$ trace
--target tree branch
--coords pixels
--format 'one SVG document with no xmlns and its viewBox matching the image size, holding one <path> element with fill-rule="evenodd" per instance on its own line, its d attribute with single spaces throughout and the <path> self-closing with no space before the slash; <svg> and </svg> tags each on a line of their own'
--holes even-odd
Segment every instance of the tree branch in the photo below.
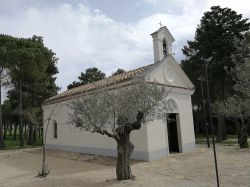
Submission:
<svg viewBox="0 0 250 187">
<path fill-rule="evenodd" d="M 106 130 L 102 130 L 98 128 L 98 129 L 93 130 L 89 131 L 93 133 L 95 132 L 103 135 L 107 135 L 107 136 L 115 139 L 116 141 L 117 139 L 116 135 L 110 133 Z"/>
<path fill-rule="evenodd" d="M 144 115 L 140 110 L 137 114 L 137 118 L 136 122 L 132 123 L 131 126 L 131 130 L 137 130 L 141 128 L 142 118 L 143 120 Z"/>
</svg>

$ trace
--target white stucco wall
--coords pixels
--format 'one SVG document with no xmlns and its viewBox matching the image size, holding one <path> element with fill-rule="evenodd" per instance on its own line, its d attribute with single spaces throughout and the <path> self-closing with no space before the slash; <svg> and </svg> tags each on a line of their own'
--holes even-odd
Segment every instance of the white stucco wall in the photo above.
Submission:
<svg viewBox="0 0 250 187">
<path fill-rule="evenodd" d="M 184 89 L 181 87 L 187 88 L 191 88 L 194 86 L 189 79 L 188 79 L 183 71 L 176 62 L 174 58 L 170 54 L 161 62 L 159 62 L 158 66 L 154 69 L 146 76 L 146 80 L 160 82 L 158 83 L 167 84 L 175 87 L 169 87 L 170 92 L 168 98 L 168 99 L 172 99 L 176 102 L 177 106 L 178 118 L 179 125 L 177 126 L 178 130 L 178 134 L 179 146 L 180 152 L 187 152 L 193 150 L 195 146 L 195 141 L 193 121 L 192 107 L 191 98 L 192 93 L 193 95 L 193 90 Z M 169 153 L 168 146 L 167 121 L 157 120 L 150 123 L 147 127 L 147 131 L 149 141 L 148 145 L 149 151 L 163 150 L 167 148 L 167 154 Z"/>
<path fill-rule="evenodd" d="M 70 100 L 55 104 L 44 106 L 44 119 L 45 121 L 54 109 L 54 115 L 52 119 L 57 121 L 58 125 L 58 138 L 53 138 L 53 121 L 50 122 L 48 130 L 46 143 L 48 148 L 68 151 L 107 155 L 112 156 L 116 156 L 116 141 L 104 135 L 99 135 L 101 134 L 87 132 L 68 124 L 68 114 L 72 112 L 70 108 L 67 105 L 72 101 Z M 133 158 L 145 160 L 153 160 L 163 158 L 169 154 L 168 145 L 167 120 L 155 120 L 143 125 L 141 129 L 131 133 L 131 140 L 135 146 Z M 184 91 L 180 89 L 172 89 L 167 99 L 173 99 L 177 105 L 177 111 L 179 114 L 179 144 L 180 152 L 187 152 L 194 149 L 194 132 L 191 100 L 190 93 L 183 93 Z M 46 122 L 44 125 L 46 129 Z"/>
<path fill-rule="evenodd" d="M 162 27 L 164 28 L 160 28 L 157 32 L 152 33 L 151 35 L 153 39 L 153 44 L 154 56 L 154 60 L 155 62 L 160 61 L 164 58 L 163 49 L 163 40 L 165 40 L 167 49 L 167 54 L 172 54 L 172 44 L 174 40 L 173 36 L 171 34 L 166 27 Z"/>
<path fill-rule="evenodd" d="M 188 88 L 192 89 L 194 86 L 190 80 L 187 77 L 184 72 L 174 59 L 172 55 L 167 55 L 169 56 L 165 57 L 163 61 L 157 63 L 157 66 L 150 71 L 145 77 L 145 79 L 153 82 L 153 81 L 164 84 L 177 87 Z M 179 90 L 180 94 L 181 93 L 186 90 Z M 191 96 L 193 92 L 189 94 Z"/>
<path fill-rule="evenodd" d="M 178 115 L 178 136 L 179 146 L 180 152 L 185 152 L 192 151 L 195 146 L 195 141 L 193 121 L 191 97 L 193 90 L 185 89 L 181 87 L 192 88 L 192 84 L 185 74 L 176 63 L 172 56 L 168 56 L 163 61 L 158 63 L 153 69 L 149 71 L 145 78 L 150 81 L 155 81 L 161 83 L 170 85 L 170 94 L 168 95 L 168 99 L 172 99 L 176 102 Z M 111 138 L 95 133 L 86 132 L 74 127 L 68 123 L 68 114 L 72 112 L 67 105 L 72 101 L 71 100 L 59 102 L 59 104 L 54 104 L 43 106 L 44 114 L 44 120 L 46 120 L 51 113 L 52 110 L 54 109 L 55 114 L 52 119 L 57 121 L 58 125 L 58 138 L 53 138 L 53 129 L 52 122 L 50 123 L 47 135 L 47 139 L 46 143 L 48 148 L 68 151 L 116 156 L 116 142 Z M 168 143 L 167 122 L 164 120 L 156 120 L 143 125 L 141 129 L 137 131 L 133 131 L 131 134 L 131 140 L 135 146 L 134 152 L 132 158 L 144 160 L 153 160 L 163 158 L 169 154 Z M 56 109 L 53 108 L 57 105 Z"/>
<path fill-rule="evenodd" d="M 181 94 L 175 93 L 170 93 L 168 99 L 173 99 L 177 104 L 178 119 L 177 120 L 178 140 L 180 152 L 187 152 L 192 151 L 195 147 L 195 141 L 193 121 L 192 110 L 191 98 L 190 95 Z M 155 152 L 157 151 L 167 155 L 169 154 L 168 141 L 167 121 L 165 120 L 156 120 L 152 122 L 151 122 L 147 125 L 148 145 L 148 151 L 151 152 Z"/>
<path fill-rule="evenodd" d="M 74 127 L 72 124 L 68 124 L 68 114 L 73 112 L 67 105 L 72 101 L 70 100 L 64 101 L 57 104 L 48 105 L 43 107 L 44 115 L 44 121 L 48 118 L 54 109 L 53 121 L 51 121 L 48 127 L 46 142 L 47 147 L 51 149 L 63 150 L 77 152 L 96 154 L 100 154 L 112 156 L 116 156 L 116 143 L 114 139 L 110 138 L 105 135 L 101 135 L 96 133 L 87 132 L 78 128 Z M 131 140 L 135 146 L 134 153 L 134 158 L 138 160 L 140 156 L 142 159 L 147 160 L 148 145 L 147 132 L 146 125 L 143 125 L 141 129 L 137 131 L 133 131 L 131 134 Z M 57 123 L 57 127 L 58 137 L 56 138 L 53 137 L 53 123 L 54 119 Z M 44 128 L 45 130 L 47 125 L 45 121 Z"/>
<path fill-rule="evenodd" d="M 162 27 L 157 31 L 152 34 L 153 40 L 154 56 L 155 64 L 147 71 L 137 76 L 144 78 L 148 81 L 155 81 L 169 86 L 170 92 L 167 99 L 171 99 L 176 103 L 177 107 L 176 112 L 178 112 L 178 126 L 177 124 L 179 148 L 181 152 L 187 152 L 193 150 L 195 146 L 195 141 L 193 121 L 191 98 L 194 86 L 172 56 L 171 46 L 174 39 L 173 37 L 166 27 Z M 68 114 L 72 112 L 70 108 L 67 106 L 72 100 L 65 101 L 62 101 L 57 104 L 52 104 L 43 106 L 44 116 L 44 120 L 48 119 L 53 109 L 55 114 L 51 118 L 57 122 L 58 138 L 53 138 L 53 121 L 48 125 L 48 129 L 46 141 L 46 146 L 50 149 L 96 154 L 116 156 L 116 142 L 111 138 L 95 133 L 86 132 L 74 127 L 70 124 L 68 124 Z M 169 154 L 168 145 L 168 139 L 167 122 L 166 118 L 161 120 L 155 120 L 146 124 L 145 123 L 140 130 L 131 132 L 131 140 L 135 146 L 134 152 L 132 158 L 144 160 L 153 160 L 163 158 Z M 163 55 L 163 47 L 162 43 L 163 39 L 167 42 L 167 55 Z M 126 84 L 135 81 L 132 79 L 120 84 Z M 44 122 L 44 133 L 48 123 Z M 108 88 L 114 87 L 118 85 L 113 85 Z"/>
<path fill-rule="evenodd" d="M 148 143 L 148 150 L 151 151 L 156 151 L 162 149 L 167 149 L 168 146 L 167 141 L 168 141 L 166 136 L 167 128 L 166 121 L 160 120 L 155 120 L 153 121 L 148 123 L 147 127 L 147 131 L 148 139 L 150 140 Z"/>
<path fill-rule="evenodd" d="M 191 97 L 187 92 L 186 94 L 182 93 L 183 94 L 178 93 L 174 93 L 174 90 L 170 95 L 169 97 L 175 100 L 177 104 L 179 117 L 180 131 L 181 138 L 180 136 L 181 142 L 181 152 L 187 152 L 193 150 L 195 145 L 195 139 L 194 132 L 193 119 L 192 108 Z"/>
</svg>

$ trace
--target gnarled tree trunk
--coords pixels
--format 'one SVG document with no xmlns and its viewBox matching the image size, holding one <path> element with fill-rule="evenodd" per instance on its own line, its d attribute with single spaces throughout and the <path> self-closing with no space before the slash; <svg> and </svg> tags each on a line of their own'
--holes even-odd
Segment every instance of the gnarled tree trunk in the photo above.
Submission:
<svg viewBox="0 0 250 187">
<path fill-rule="evenodd" d="M 37 132 L 37 128 L 34 124 L 33 135 L 33 139 L 32 143 L 34 144 L 36 142 Z"/>
<path fill-rule="evenodd" d="M 10 124 L 8 125 L 9 129 L 9 135 L 11 138 L 12 134 L 13 128 L 12 124 Z"/>
<path fill-rule="evenodd" d="M 17 133 L 17 126 L 19 125 L 15 124 L 14 123 L 14 128 L 13 141 L 16 141 Z"/>
<path fill-rule="evenodd" d="M 28 134 L 27 131 L 27 126 L 29 126 L 25 123 L 23 127 L 24 137 L 24 138 L 26 141 L 28 137 L 27 134 Z"/>
<path fill-rule="evenodd" d="M 1 78 L 2 69 L 0 72 L 0 149 L 4 149 L 5 148 L 4 137 L 3 128 L 2 113 L 2 107 L 1 96 L 2 98 L 1 91 L 1 87 L 2 83 Z"/>
<path fill-rule="evenodd" d="M 118 118 L 117 124 L 118 123 L 119 128 L 117 129 L 118 137 L 116 140 L 117 142 L 117 150 L 118 154 L 117 161 L 117 165 L 116 170 L 117 178 L 119 181 L 124 180 L 134 179 L 135 177 L 132 173 L 130 165 L 131 157 L 132 153 L 134 149 L 134 145 L 130 142 L 130 134 L 132 130 L 137 130 L 141 128 L 141 122 L 143 117 L 143 113 L 139 111 L 137 115 L 137 120 L 133 123 L 128 123 L 126 118 Z"/>
<path fill-rule="evenodd" d="M 242 120 L 240 131 L 240 135 L 239 140 L 240 148 L 247 148 L 249 147 L 248 142 L 248 136 L 247 125 L 246 120 Z"/>
<path fill-rule="evenodd" d="M 247 148 L 249 147 L 248 142 L 248 134 L 247 125 L 249 125 L 245 122 L 247 122 L 247 120 L 243 120 L 235 119 L 235 121 L 237 129 L 238 144 L 240 145 L 240 148 Z"/>
<path fill-rule="evenodd" d="M 118 154 L 117 161 L 117 165 L 116 170 L 117 178 L 119 181 L 122 180 L 134 179 L 134 177 L 132 174 L 132 173 L 130 165 L 131 155 L 134 149 L 134 145 L 130 142 L 129 137 L 131 135 L 127 135 L 127 137 L 125 137 L 121 140 L 117 141 L 117 150 Z"/>
<path fill-rule="evenodd" d="M 38 138 L 42 138 L 41 137 L 42 132 L 40 131 L 42 131 L 40 126 L 38 126 Z"/>
<path fill-rule="evenodd" d="M 217 119 L 218 119 L 218 124 L 217 137 L 216 141 L 220 143 L 225 140 L 227 139 L 227 128 L 225 122 L 224 117 L 219 116 Z"/>
<path fill-rule="evenodd" d="M 33 125 L 31 124 L 29 124 L 28 131 L 29 131 L 28 134 L 28 138 L 27 145 L 32 145 L 33 141 Z"/>
<path fill-rule="evenodd" d="M 20 143 L 20 147 L 24 147 L 25 146 L 24 144 L 23 129 L 23 111 L 22 106 L 23 108 L 22 90 L 22 80 L 19 80 L 19 135 Z"/>
<path fill-rule="evenodd" d="M 3 137 L 5 141 L 6 139 L 8 127 L 7 123 L 3 124 L 4 128 L 4 132 Z"/>
</svg>

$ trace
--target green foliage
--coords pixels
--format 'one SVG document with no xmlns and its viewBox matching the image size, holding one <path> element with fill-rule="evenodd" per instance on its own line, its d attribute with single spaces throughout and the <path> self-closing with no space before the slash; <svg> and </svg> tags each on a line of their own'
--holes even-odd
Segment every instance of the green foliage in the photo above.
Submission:
<svg viewBox="0 0 250 187">
<path fill-rule="evenodd" d="M 219 114 L 223 115 L 223 116 L 239 118 L 243 120 L 246 120 L 250 115 L 250 61 L 246 59 L 246 62 L 241 64 L 237 64 L 233 70 L 232 69 L 231 73 L 234 77 L 235 83 L 233 87 L 235 94 L 225 100 L 215 102 L 214 107 L 214 111 L 215 111 Z"/>
<path fill-rule="evenodd" d="M 56 65 L 58 59 L 56 58 L 54 53 L 51 50 L 44 46 L 42 37 L 38 36 L 34 36 L 31 38 L 17 38 L 6 35 L 0 35 L 0 49 L 1 65 L 5 68 L 8 75 L 8 80 L 11 86 L 7 96 L 9 100 L 5 102 L 3 106 L 4 108 L 3 113 L 4 123 L 12 123 L 18 121 L 19 125 L 21 145 L 23 146 L 24 144 L 22 133 L 23 122 L 31 124 L 40 123 L 42 120 L 42 112 L 41 105 L 44 100 L 56 94 L 59 89 L 55 83 L 55 76 L 58 72 Z"/>
<path fill-rule="evenodd" d="M 235 94 L 232 96 L 222 101 L 216 101 L 213 106 L 214 110 L 217 114 L 225 116 L 234 118 L 236 122 L 238 130 L 238 144 L 239 142 L 241 148 L 248 148 L 248 127 L 250 118 L 250 62 L 248 58 L 244 63 L 240 64 L 237 64 L 233 70 L 232 69 L 231 73 L 234 77 L 235 83 L 233 87 Z"/>
<path fill-rule="evenodd" d="M 9 47 L 7 60 L 10 65 L 9 69 L 10 69 L 12 83 L 16 86 L 19 78 L 24 81 L 23 85 L 25 89 L 38 93 L 42 93 L 47 98 L 57 93 L 58 88 L 55 84 L 55 79 L 53 76 L 59 72 L 56 67 L 57 59 L 52 51 L 46 48 L 44 45 L 41 37 L 34 36 L 31 38 L 26 39 L 20 38 L 22 39 L 15 38 L 15 43 L 9 46 L 7 42 L 6 46 Z M 43 101 L 46 98 L 42 98 Z"/>
<path fill-rule="evenodd" d="M 244 60 L 245 51 L 242 50 L 242 42 L 244 39 L 245 33 L 250 29 L 250 24 L 247 19 L 243 19 L 242 15 L 237 13 L 229 8 L 222 8 L 219 6 L 213 6 L 209 12 L 205 12 L 196 30 L 194 41 L 188 41 L 186 46 L 183 49 L 183 53 L 186 57 L 186 59 L 182 61 L 182 67 L 196 87 L 196 91 L 193 97 L 193 104 L 199 108 L 194 114 L 201 116 L 196 112 L 200 112 L 201 104 L 200 82 L 198 81 L 198 77 L 204 76 L 205 69 L 204 64 L 205 60 L 212 57 L 208 67 L 209 86 L 211 91 L 211 102 L 224 99 L 232 95 L 234 91 L 232 88 L 234 81 L 232 75 L 227 72 L 235 66 L 235 58 L 237 58 L 237 63 L 242 63 Z"/>
<path fill-rule="evenodd" d="M 234 55 L 234 61 L 235 65 L 233 69 L 228 72 L 232 76 L 234 83 L 233 87 L 234 93 L 233 95 L 221 101 L 216 101 L 214 105 L 214 109 L 218 114 L 223 115 L 229 117 L 233 117 L 243 119 L 248 119 L 246 118 L 250 116 L 250 48 L 249 50 L 250 42 L 250 33 L 246 33 L 244 40 L 241 43 L 238 48 L 239 51 L 243 51 L 243 56 L 242 53 L 241 53 Z M 244 62 L 241 62 L 242 59 L 244 59 Z"/>
<path fill-rule="evenodd" d="M 220 145 L 229 146 L 236 146 L 238 144 L 238 140 L 236 135 L 228 135 L 228 139 L 223 141 L 224 142 L 216 142 L 222 144 Z M 207 137 L 205 136 L 198 136 L 194 139 L 196 140 L 196 144 L 205 144 L 203 145 L 207 144 Z M 250 144 L 250 140 L 248 140 L 249 145 Z"/>
<path fill-rule="evenodd" d="M 68 89 L 70 89 L 78 86 L 83 85 L 96 81 L 103 79 L 106 77 L 105 73 L 104 73 L 97 69 L 99 68 L 92 67 L 94 68 L 88 68 L 85 72 L 84 74 L 83 71 L 79 77 L 78 76 L 79 82 L 74 81 L 72 84 L 68 85 Z"/>
<path fill-rule="evenodd" d="M 112 76 L 118 75 L 125 72 L 125 70 L 120 68 L 118 68 L 116 72 L 112 73 Z"/>
<path fill-rule="evenodd" d="M 238 14 L 234 11 L 228 8 L 222 8 L 218 6 L 212 6 L 210 12 L 205 12 L 198 27 L 196 31 L 195 37 L 195 41 L 189 43 L 191 48 L 195 49 L 194 53 L 204 58 L 208 58 L 212 56 L 219 60 L 223 59 L 223 57 L 229 56 L 234 53 L 235 53 L 236 49 L 234 45 L 234 37 L 242 40 L 244 36 L 244 32 L 249 30 L 250 23 L 248 23 L 248 19 L 243 19 L 241 14 Z M 220 63 L 219 61 L 214 63 Z"/>
<path fill-rule="evenodd" d="M 26 80 L 30 78 L 37 80 L 43 76 L 45 83 L 49 85 L 47 86 L 54 87 L 53 94 L 55 94 L 58 89 L 55 85 L 51 84 L 56 80 L 52 76 L 58 73 L 57 66 L 56 68 L 57 59 L 52 51 L 45 47 L 43 43 L 42 37 L 34 36 L 31 38 L 26 39 L 22 38 L 17 38 L 5 35 L 0 35 L 0 47 L 5 48 L 5 60 L 6 64 L 8 64 L 11 71 L 12 78 L 18 78 L 18 76 L 22 76 Z M 45 77 L 45 73 L 51 76 Z"/>
<path fill-rule="evenodd" d="M 20 140 L 16 139 L 18 140 L 14 141 L 12 136 L 7 135 L 5 142 L 6 148 L 4 149 L 9 150 L 16 149 L 20 149 L 23 147 L 20 147 Z M 37 139 L 35 143 L 30 146 L 26 145 L 25 148 L 29 148 L 40 147 L 42 146 L 42 138 L 37 137 Z M 17 134 L 18 136 L 18 133 Z"/>
<path fill-rule="evenodd" d="M 0 45 L 6 49 L 5 60 L 8 65 L 8 68 L 13 89 L 9 90 L 8 97 L 14 103 L 18 104 L 18 94 L 19 92 L 18 87 L 21 81 L 22 83 L 22 88 L 24 105 L 23 108 L 40 107 L 41 103 L 47 98 L 56 94 L 59 88 L 55 84 L 55 79 L 54 75 L 58 73 L 57 66 L 56 68 L 57 59 L 52 51 L 45 47 L 43 43 L 42 37 L 34 36 L 31 38 L 26 39 L 22 38 L 15 38 L 10 36 L 4 35 L 0 35 Z"/>
<path fill-rule="evenodd" d="M 5 100 L 3 104 L 2 105 L 2 112 L 3 122 L 6 124 L 18 124 L 18 111 L 16 110 L 17 106 L 17 102 L 16 104 L 14 100 Z"/>
</svg>

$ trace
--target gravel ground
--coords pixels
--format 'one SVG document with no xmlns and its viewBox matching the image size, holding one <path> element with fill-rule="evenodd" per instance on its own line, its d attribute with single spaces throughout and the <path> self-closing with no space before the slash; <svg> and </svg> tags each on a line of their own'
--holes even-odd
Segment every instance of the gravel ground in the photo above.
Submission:
<svg viewBox="0 0 250 187">
<path fill-rule="evenodd" d="M 149 162 L 132 161 L 132 169 L 133 173 L 137 178 L 133 181 L 126 181 L 118 182 L 115 178 L 115 168 L 116 162 L 115 158 L 92 155 L 87 155 L 57 151 L 48 151 L 48 164 L 51 169 L 49 176 L 45 178 L 40 178 L 36 177 L 41 167 L 41 148 L 10 151 L 4 151 L 0 152 L 0 187 L 6 187 L 14 186 L 29 187 L 74 187 L 79 186 L 88 187 L 92 186 L 103 187 L 111 186 L 116 187 L 132 186 L 149 187 L 158 186 L 162 187 L 170 186 L 191 187 L 216 186 L 215 174 L 212 148 L 208 149 L 203 145 L 197 145 L 196 150 L 190 153 L 180 154 L 174 154 L 161 160 Z M 235 146 L 229 146 L 217 145 L 219 173 L 221 186 L 230 187 L 250 186 L 250 149 L 242 150 Z"/>
</svg>

